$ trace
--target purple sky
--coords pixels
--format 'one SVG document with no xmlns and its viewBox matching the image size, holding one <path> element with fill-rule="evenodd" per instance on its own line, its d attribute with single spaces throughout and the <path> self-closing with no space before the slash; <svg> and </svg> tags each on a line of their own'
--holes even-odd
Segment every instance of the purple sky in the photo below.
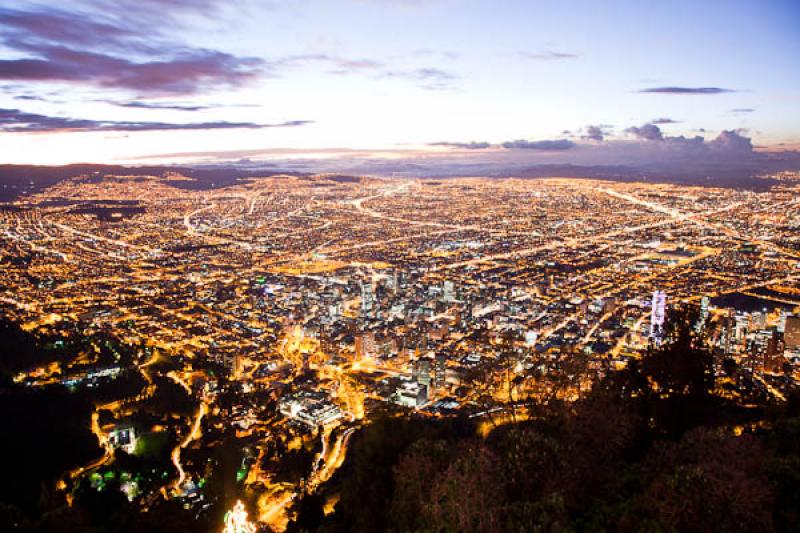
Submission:
<svg viewBox="0 0 800 533">
<path fill-rule="evenodd" d="M 310 167 L 375 170 L 439 166 L 478 171 L 500 164 L 514 169 L 536 164 L 653 165 L 678 169 L 701 163 L 748 169 L 765 163 L 764 151 L 795 150 L 800 144 L 800 5 L 794 0 L 727 0 L 651 2 L 436 0 L 285 0 L 230 2 L 214 0 L 77 0 L 59 4 L 10 0 L 0 6 L 0 141 L 4 162 L 28 163 L 111 162 L 277 161 Z M 793 165 L 797 154 L 777 156 Z"/>
</svg>

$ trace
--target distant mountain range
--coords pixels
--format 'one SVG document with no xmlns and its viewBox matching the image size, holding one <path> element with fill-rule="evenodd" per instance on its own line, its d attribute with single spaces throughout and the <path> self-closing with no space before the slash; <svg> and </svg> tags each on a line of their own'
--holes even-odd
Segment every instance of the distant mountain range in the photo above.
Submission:
<svg viewBox="0 0 800 533">
<path fill-rule="evenodd" d="M 210 166 L 132 166 L 87 164 L 56 166 L 16 165 L 0 165 L 0 202 L 11 202 L 25 195 L 39 192 L 64 180 L 80 176 L 103 175 L 134 175 L 165 176 L 169 174 L 178 174 L 192 179 L 186 181 L 170 182 L 173 186 L 193 190 L 202 190 L 227 187 L 247 179 L 279 174 L 286 174 L 300 177 L 313 175 L 313 172 L 302 172 L 264 165 L 243 167 L 235 164 Z M 480 167 L 451 168 L 449 172 L 443 172 L 421 166 L 410 168 L 408 164 L 396 169 L 382 168 L 380 173 L 389 176 L 395 173 L 402 173 L 404 178 L 410 176 L 444 178 L 455 176 L 483 176 L 499 178 L 512 176 L 520 178 L 567 177 L 632 182 L 637 181 L 691 185 L 744 188 L 758 190 L 766 189 L 777 183 L 773 180 L 757 178 L 750 172 L 734 172 L 711 168 L 699 169 L 689 174 L 651 171 L 622 166 L 586 166 L 566 164 L 555 164 L 509 169 Z M 339 181 L 351 181 L 357 179 L 346 173 L 325 177 Z"/>
<path fill-rule="evenodd" d="M 0 165 L 0 201 L 5 202 L 13 201 L 23 195 L 38 192 L 67 179 L 87 175 L 135 175 L 164 176 L 170 173 L 176 173 L 192 179 L 191 181 L 182 181 L 174 184 L 175 186 L 188 189 L 200 190 L 230 186 L 243 179 L 279 173 L 301 176 L 306 174 L 295 172 L 285 172 L 279 169 L 266 167 L 258 170 L 245 170 L 231 166 L 221 167 L 128 166 L 92 164 L 75 164 L 62 166 L 12 165 Z"/>
</svg>

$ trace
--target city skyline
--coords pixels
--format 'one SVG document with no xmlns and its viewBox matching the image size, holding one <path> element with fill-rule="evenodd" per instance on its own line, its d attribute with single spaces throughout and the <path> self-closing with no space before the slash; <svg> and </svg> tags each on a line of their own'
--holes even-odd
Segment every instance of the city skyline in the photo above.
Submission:
<svg viewBox="0 0 800 533">
<path fill-rule="evenodd" d="M 798 0 L 633 1 L 429 0 L 7 0 L 0 8 L 0 409 L 4 438 L 0 442 L 0 531 L 210 531 L 226 533 L 385 532 L 500 533 L 526 531 L 795 531 L 800 515 L 800 15 Z"/>
<path fill-rule="evenodd" d="M 589 1 L 573 4 L 510 2 L 500 7 L 489 2 L 460 0 L 249 2 L 235 8 L 216 1 L 112 3 L 101 0 L 82 0 L 57 9 L 37 2 L 14 1 L 0 11 L 0 35 L 4 57 L 0 61 L 0 135 L 7 163 L 203 163 L 265 161 L 317 170 L 354 169 L 388 175 L 416 163 L 431 166 L 430 174 L 463 174 L 465 169 L 502 165 L 512 168 L 533 164 L 638 165 L 654 161 L 678 171 L 698 161 L 719 160 L 735 170 L 762 166 L 766 153 L 782 152 L 780 166 L 799 166 L 800 74 L 797 64 L 799 7 L 793 1 L 674 3 L 654 7 L 621 1 L 602 8 Z"/>
</svg>

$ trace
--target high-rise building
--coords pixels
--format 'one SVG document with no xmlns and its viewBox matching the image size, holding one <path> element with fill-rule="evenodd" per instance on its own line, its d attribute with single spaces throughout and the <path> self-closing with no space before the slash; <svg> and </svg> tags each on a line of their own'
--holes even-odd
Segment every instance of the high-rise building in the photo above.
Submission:
<svg viewBox="0 0 800 533">
<path fill-rule="evenodd" d="M 376 345 L 374 333 L 367 331 L 355 337 L 355 356 L 356 360 L 361 360 L 367 358 L 375 357 L 376 353 Z"/>
<path fill-rule="evenodd" d="M 416 364 L 416 377 L 418 385 L 429 387 L 431 383 L 431 374 L 430 376 L 431 363 L 430 359 L 424 358 L 420 358 Z"/>
<path fill-rule="evenodd" d="M 455 289 L 454 284 L 451 280 L 446 280 L 443 284 L 443 298 L 442 298 L 444 302 L 451 302 L 455 300 Z"/>
<path fill-rule="evenodd" d="M 702 296 L 700 304 L 700 312 L 698 320 L 695 328 L 698 332 L 704 327 L 708 319 L 709 315 L 709 308 L 710 300 L 708 296 Z"/>
<path fill-rule="evenodd" d="M 374 297 L 373 290 L 371 282 L 365 282 L 361 281 L 361 309 L 364 314 L 368 314 L 372 310 L 374 302 Z"/>
<path fill-rule="evenodd" d="M 788 316 L 786 319 L 785 329 L 784 333 L 785 347 L 791 350 L 800 349 L 800 316 Z"/>
<path fill-rule="evenodd" d="M 766 309 L 762 312 L 758 311 L 754 312 L 751 316 L 751 321 L 750 330 L 761 330 L 766 328 L 767 314 Z"/>
<path fill-rule="evenodd" d="M 785 333 L 786 323 L 786 322 L 788 314 L 785 310 L 780 312 L 779 323 L 778 321 L 777 329 L 778 333 Z"/>
<path fill-rule="evenodd" d="M 442 353 L 438 353 L 435 357 L 434 364 L 434 387 L 438 392 L 444 387 L 446 380 L 447 359 L 446 355 Z"/>
<path fill-rule="evenodd" d="M 654 292 L 652 299 L 651 317 L 649 338 L 656 343 L 660 343 L 663 338 L 666 312 L 666 292 L 659 290 Z"/>
</svg>

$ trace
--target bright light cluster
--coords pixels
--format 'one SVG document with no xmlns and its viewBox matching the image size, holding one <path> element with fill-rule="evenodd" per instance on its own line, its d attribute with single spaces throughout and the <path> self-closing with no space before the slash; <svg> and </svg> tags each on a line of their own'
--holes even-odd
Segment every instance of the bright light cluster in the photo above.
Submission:
<svg viewBox="0 0 800 533">
<path fill-rule="evenodd" d="M 232 509 L 225 514 L 224 520 L 225 526 L 222 533 L 255 533 L 257 530 L 255 526 L 248 520 L 248 514 L 242 502 L 238 500 Z"/>
</svg>

